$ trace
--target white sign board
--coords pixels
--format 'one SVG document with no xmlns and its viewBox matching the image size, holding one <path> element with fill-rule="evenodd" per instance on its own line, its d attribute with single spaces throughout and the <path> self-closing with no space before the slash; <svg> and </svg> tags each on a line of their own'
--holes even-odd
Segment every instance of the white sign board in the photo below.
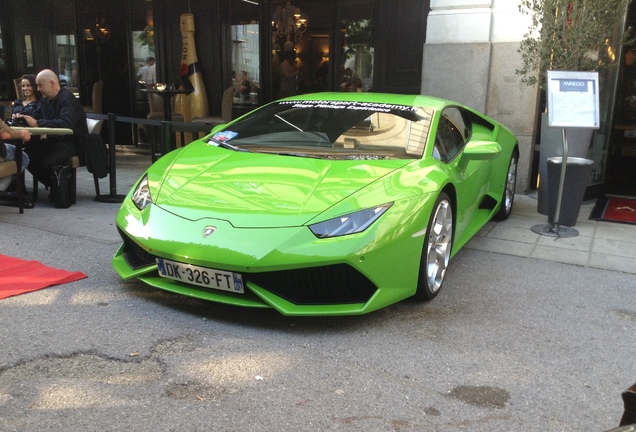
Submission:
<svg viewBox="0 0 636 432">
<path fill-rule="evenodd" d="M 581 127 L 598 129 L 600 125 L 599 102 L 599 80 L 597 72 L 553 71 L 547 71 L 547 88 L 548 118 L 550 127 Z"/>
</svg>

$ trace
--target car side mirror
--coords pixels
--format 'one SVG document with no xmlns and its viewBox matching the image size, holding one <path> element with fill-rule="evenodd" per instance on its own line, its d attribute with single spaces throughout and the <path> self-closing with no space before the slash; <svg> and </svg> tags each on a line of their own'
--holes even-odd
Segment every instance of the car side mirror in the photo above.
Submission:
<svg viewBox="0 0 636 432">
<path fill-rule="evenodd" d="M 497 142 L 491 141 L 469 141 L 464 148 L 462 154 L 462 158 L 458 167 L 459 169 L 463 171 L 471 160 L 492 160 L 499 156 L 501 152 L 501 147 Z"/>
<path fill-rule="evenodd" d="M 496 158 L 501 152 L 501 146 L 497 142 L 491 141 L 470 141 L 465 147 L 463 153 L 463 157 L 472 160 L 491 160 Z"/>
</svg>

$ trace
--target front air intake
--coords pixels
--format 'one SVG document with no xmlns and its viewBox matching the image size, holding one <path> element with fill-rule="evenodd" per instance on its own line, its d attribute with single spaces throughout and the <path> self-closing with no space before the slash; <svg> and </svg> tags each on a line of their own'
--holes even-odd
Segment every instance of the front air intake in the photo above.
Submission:
<svg viewBox="0 0 636 432">
<path fill-rule="evenodd" d="M 350 304 L 354 303 L 366 303 L 378 288 L 367 278 L 349 265 L 341 264 L 328 266 L 249 274 L 244 274 L 244 278 L 273 293 L 297 305 Z"/>
</svg>

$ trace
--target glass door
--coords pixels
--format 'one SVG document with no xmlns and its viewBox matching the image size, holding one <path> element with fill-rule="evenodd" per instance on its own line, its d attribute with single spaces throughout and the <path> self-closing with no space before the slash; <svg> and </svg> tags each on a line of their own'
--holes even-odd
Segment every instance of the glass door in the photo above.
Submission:
<svg viewBox="0 0 636 432">
<path fill-rule="evenodd" d="M 602 192 L 615 195 L 636 196 L 636 144 L 636 45 L 625 45 L 617 53 L 618 67 L 609 83 L 606 93 L 616 96 L 612 101 L 614 109 L 606 142 L 601 153 L 595 141 L 593 146 L 595 166 L 599 165 L 602 169 L 593 179 L 593 183 L 600 183 L 602 187 Z M 630 3 L 624 28 L 633 29 L 636 24 L 636 5 Z M 597 162 L 598 154 L 604 158 Z M 632 38 L 636 35 L 632 30 Z"/>
</svg>

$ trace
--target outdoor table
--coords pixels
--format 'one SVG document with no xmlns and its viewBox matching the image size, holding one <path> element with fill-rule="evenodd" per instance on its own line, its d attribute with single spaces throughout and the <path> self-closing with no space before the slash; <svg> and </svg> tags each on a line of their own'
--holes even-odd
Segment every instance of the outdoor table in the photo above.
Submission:
<svg viewBox="0 0 636 432">
<path fill-rule="evenodd" d="M 193 92 L 193 90 L 183 89 L 173 89 L 167 88 L 162 90 L 156 89 L 140 89 L 139 91 L 143 93 L 153 93 L 158 95 L 163 98 L 163 102 L 164 118 L 165 121 L 172 121 L 171 102 L 171 98 L 176 95 L 181 94 L 187 95 Z"/>
<path fill-rule="evenodd" d="M 71 135 L 74 133 L 72 129 L 66 128 L 60 128 L 38 127 L 12 127 L 13 130 L 25 130 L 29 131 L 33 135 Z"/>
</svg>

